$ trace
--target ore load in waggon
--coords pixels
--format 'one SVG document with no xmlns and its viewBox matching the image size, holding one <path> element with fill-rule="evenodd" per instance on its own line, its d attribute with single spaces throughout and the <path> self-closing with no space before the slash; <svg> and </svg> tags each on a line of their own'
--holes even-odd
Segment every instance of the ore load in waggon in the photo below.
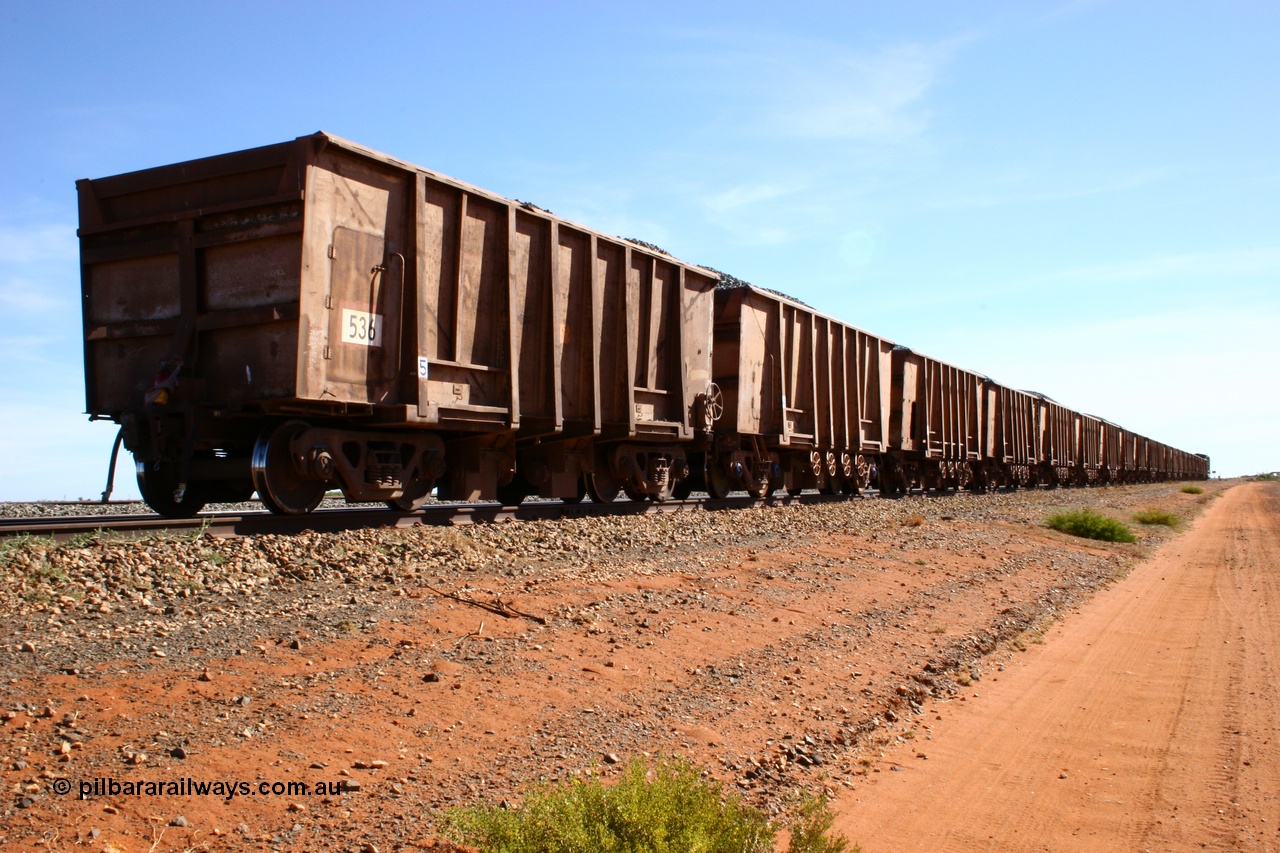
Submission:
<svg viewBox="0 0 1280 853">
<path fill-rule="evenodd" d="M 143 498 L 162 516 L 192 516 L 209 503 L 259 498 L 274 513 L 306 514 L 335 488 L 351 502 L 383 502 L 407 512 L 430 499 L 519 501 L 532 494 L 566 501 L 665 500 L 703 489 L 716 498 L 741 489 L 755 496 L 814 489 L 829 493 L 1090 484 L 1207 477 L 1209 459 L 1162 445 L 1103 420 L 918 354 L 781 295 L 679 260 L 644 242 L 610 236 L 322 132 L 289 142 L 78 183 L 87 412 L 120 425 L 119 441 L 132 453 Z"/>
</svg>

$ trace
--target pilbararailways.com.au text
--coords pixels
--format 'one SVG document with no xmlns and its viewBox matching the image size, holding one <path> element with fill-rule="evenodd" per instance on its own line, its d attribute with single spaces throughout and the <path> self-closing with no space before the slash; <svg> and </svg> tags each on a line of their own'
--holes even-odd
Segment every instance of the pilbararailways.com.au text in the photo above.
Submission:
<svg viewBox="0 0 1280 853">
<path fill-rule="evenodd" d="M 255 782 L 234 780 L 203 781 L 187 777 L 169 781 L 139 780 L 120 781 L 112 778 L 99 777 L 91 780 L 83 780 L 78 783 L 78 798 L 82 800 L 99 797 L 219 797 L 229 801 L 237 797 L 262 796 L 313 797 L 338 795 L 359 791 L 359 783 L 343 780 Z M 69 793 L 70 783 L 65 790 L 57 793 Z"/>
</svg>

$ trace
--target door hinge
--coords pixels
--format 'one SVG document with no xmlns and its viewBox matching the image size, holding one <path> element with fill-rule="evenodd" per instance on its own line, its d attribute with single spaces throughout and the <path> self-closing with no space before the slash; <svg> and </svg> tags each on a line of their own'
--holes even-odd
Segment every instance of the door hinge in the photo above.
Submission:
<svg viewBox="0 0 1280 853">
<path fill-rule="evenodd" d="M 322 353 L 322 358 L 328 361 L 332 357 L 331 353 L 331 349 L 329 345 L 324 345 Z"/>
<path fill-rule="evenodd" d="M 329 244 L 327 251 L 327 256 L 331 259 L 335 259 L 336 257 L 335 247 L 334 244 Z"/>
<path fill-rule="evenodd" d="M 332 309 L 334 306 L 334 301 L 333 296 L 330 294 L 325 296 L 324 302 L 324 306 L 328 309 Z"/>
</svg>

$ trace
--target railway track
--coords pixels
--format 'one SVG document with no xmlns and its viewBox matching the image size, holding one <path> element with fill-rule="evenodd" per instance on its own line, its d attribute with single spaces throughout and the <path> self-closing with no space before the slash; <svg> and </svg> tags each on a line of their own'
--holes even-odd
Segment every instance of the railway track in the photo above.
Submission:
<svg viewBox="0 0 1280 853">
<path fill-rule="evenodd" d="M 57 542 L 101 532 L 134 537 L 163 532 L 212 536 L 222 538 L 268 534 L 292 535 L 306 531 L 333 532 L 374 527 L 452 526 L 520 520 L 538 520 L 600 516 L 712 511 L 848 500 L 849 496 L 808 493 L 796 496 L 781 494 L 759 499 L 746 496 L 665 501 L 660 503 L 645 501 L 588 502 L 570 504 L 554 501 L 526 502 L 514 507 L 495 504 L 433 504 L 412 513 L 374 507 L 349 507 L 323 508 L 301 516 L 275 515 L 264 510 L 202 513 L 191 519 L 168 519 L 152 514 L 21 517 L 0 519 L 0 538 L 25 535 L 52 538 Z"/>
</svg>

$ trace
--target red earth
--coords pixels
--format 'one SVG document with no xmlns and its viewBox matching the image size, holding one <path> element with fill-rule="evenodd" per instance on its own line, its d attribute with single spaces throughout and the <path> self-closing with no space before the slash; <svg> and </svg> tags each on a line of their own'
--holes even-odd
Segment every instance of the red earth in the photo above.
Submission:
<svg viewBox="0 0 1280 853">
<path fill-rule="evenodd" d="M 779 814 L 799 787 L 832 796 L 838 829 L 867 850 L 1277 850 L 1280 730 L 1273 698 L 1280 605 L 1280 487 L 1211 483 L 1203 495 L 1184 494 L 1177 484 L 851 503 L 659 517 L 220 540 L 81 543 L 73 548 L 36 545 L 3 558 L 0 667 L 0 850 L 419 850 L 438 843 L 448 807 L 480 800 L 516 804 L 529 785 L 596 773 L 608 777 L 636 755 L 682 755 L 752 804 Z M 1042 526 L 1047 513 L 1088 506 L 1121 518 L 1151 506 L 1191 519 L 1183 532 L 1146 526 L 1133 546 L 1075 539 Z M 219 781 L 235 788 L 231 797 L 193 790 Z"/>
</svg>

